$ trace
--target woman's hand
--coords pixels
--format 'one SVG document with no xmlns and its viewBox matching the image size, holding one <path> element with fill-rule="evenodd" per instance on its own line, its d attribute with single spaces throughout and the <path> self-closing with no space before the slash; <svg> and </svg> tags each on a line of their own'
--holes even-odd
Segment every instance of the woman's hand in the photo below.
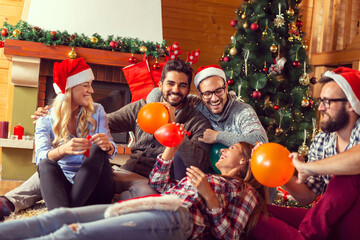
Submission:
<svg viewBox="0 0 360 240">
<path fill-rule="evenodd" d="M 113 147 L 110 141 L 108 136 L 104 133 L 97 133 L 91 137 L 91 141 L 95 144 L 97 144 L 103 151 L 107 152 Z"/>
<path fill-rule="evenodd" d="M 91 147 L 91 141 L 84 138 L 72 138 L 70 141 L 64 144 L 59 147 L 59 153 L 62 155 L 77 155 L 84 154 L 86 150 L 90 149 Z"/>
<path fill-rule="evenodd" d="M 187 172 L 186 173 L 193 186 L 196 188 L 200 196 L 204 198 L 209 209 L 219 208 L 221 206 L 220 205 L 216 196 L 208 181 L 207 177 L 208 176 L 204 173 L 198 168 L 194 166 L 189 167 L 191 168 L 187 168 Z"/>
</svg>

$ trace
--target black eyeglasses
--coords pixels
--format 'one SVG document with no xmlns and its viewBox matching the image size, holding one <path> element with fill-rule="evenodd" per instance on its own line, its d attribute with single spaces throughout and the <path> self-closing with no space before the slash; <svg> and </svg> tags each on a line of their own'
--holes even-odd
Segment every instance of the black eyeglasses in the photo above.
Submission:
<svg viewBox="0 0 360 240">
<path fill-rule="evenodd" d="M 349 100 L 346 98 L 335 98 L 331 99 L 323 98 L 325 99 L 319 98 L 316 100 L 316 102 L 319 107 L 320 103 L 323 103 L 324 107 L 328 109 L 329 107 L 330 109 L 330 103 L 333 102 L 346 102 Z"/>
<path fill-rule="evenodd" d="M 226 86 L 224 83 L 224 86 L 215 90 L 216 91 L 210 91 L 200 92 L 202 97 L 202 98 L 207 99 L 213 98 L 212 97 L 214 93 L 217 97 L 220 97 L 224 95 Z"/>
</svg>

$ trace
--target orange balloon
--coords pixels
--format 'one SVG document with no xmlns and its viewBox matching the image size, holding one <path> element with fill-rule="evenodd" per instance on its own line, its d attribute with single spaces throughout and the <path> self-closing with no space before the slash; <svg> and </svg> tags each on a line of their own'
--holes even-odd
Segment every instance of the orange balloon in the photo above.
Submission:
<svg viewBox="0 0 360 240">
<path fill-rule="evenodd" d="M 292 160 L 289 156 L 290 153 L 288 149 L 279 144 L 275 143 L 266 143 L 261 145 L 256 149 L 252 155 L 251 162 L 251 169 L 254 176 L 258 182 L 266 186 L 271 187 L 275 187 L 280 186 L 288 182 L 292 176 L 294 172 L 294 166 Z"/>
<path fill-rule="evenodd" d="M 169 113 L 166 107 L 162 104 L 158 102 L 152 102 L 154 103 L 149 103 L 143 106 L 139 111 L 137 117 L 137 122 L 140 128 L 145 132 L 152 134 L 160 127 L 169 122 L 170 118 Z"/>
</svg>

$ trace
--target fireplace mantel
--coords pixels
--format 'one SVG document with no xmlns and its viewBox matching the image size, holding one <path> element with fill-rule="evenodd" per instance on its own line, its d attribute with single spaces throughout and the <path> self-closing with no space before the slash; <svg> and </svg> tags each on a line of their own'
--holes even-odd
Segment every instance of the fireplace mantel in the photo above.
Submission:
<svg viewBox="0 0 360 240">
<path fill-rule="evenodd" d="M 72 48 L 69 46 L 46 46 L 45 44 L 41 43 L 25 41 L 9 39 L 5 39 L 4 53 L 11 62 L 13 55 L 22 56 L 28 57 L 49 59 L 58 60 L 63 60 L 69 58 L 68 55 Z M 94 49 L 89 48 L 75 47 L 75 52 L 77 53 L 77 57 L 83 57 L 87 63 L 102 65 L 113 66 L 118 66 L 123 67 L 129 65 L 128 59 L 133 55 L 137 60 L 138 62 L 142 60 L 142 55 L 138 54 L 126 53 L 119 52 Z M 149 65 L 156 61 L 152 58 L 149 59 Z"/>
</svg>

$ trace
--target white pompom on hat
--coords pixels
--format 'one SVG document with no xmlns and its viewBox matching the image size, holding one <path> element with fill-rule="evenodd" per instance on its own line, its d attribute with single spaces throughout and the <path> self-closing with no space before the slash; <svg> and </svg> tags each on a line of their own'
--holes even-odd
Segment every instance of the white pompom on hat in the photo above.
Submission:
<svg viewBox="0 0 360 240">
<path fill-rule="evenodd" d="M 194 83 L 197 89 L 200 83 L 200 82 L 209 77 L 213 76 L 217 76 L 221 77 L 224 81 L 225 83 L 226 76 L 224 71 L 217 65 L 210 65 L 206 66 L 203 66 L 199 67 L 195 75 L 194 79 Z"/>
<path fill-rule="evenodd" d="M 59 63 L 55 62 L 53 70 L 53 85 L 54 89 L 57 94 L 62 94 L 63 101 L 67 97 L 64 95 L 66 90 L 82 83 L 87 82 L 94 80 L 94 76 L 92 71 L 90 67 L 85 62 L 83 58 L 79 58 L 75 59 L 67 59 Z"/>
<path fill-rule="evenodd" d="M 360 71 L 349 68 L 343 67 L 339 67 L 341 68 L 338 68 L 333 71 L 329 71 L 325 72 L 324 77 L 328 77 L 333 79 L 342 89 L 351 105 L 354 109 L 357 114 L 360 115 L 360 100 L 359 102 L 360 96 Z"/>
</svg>

